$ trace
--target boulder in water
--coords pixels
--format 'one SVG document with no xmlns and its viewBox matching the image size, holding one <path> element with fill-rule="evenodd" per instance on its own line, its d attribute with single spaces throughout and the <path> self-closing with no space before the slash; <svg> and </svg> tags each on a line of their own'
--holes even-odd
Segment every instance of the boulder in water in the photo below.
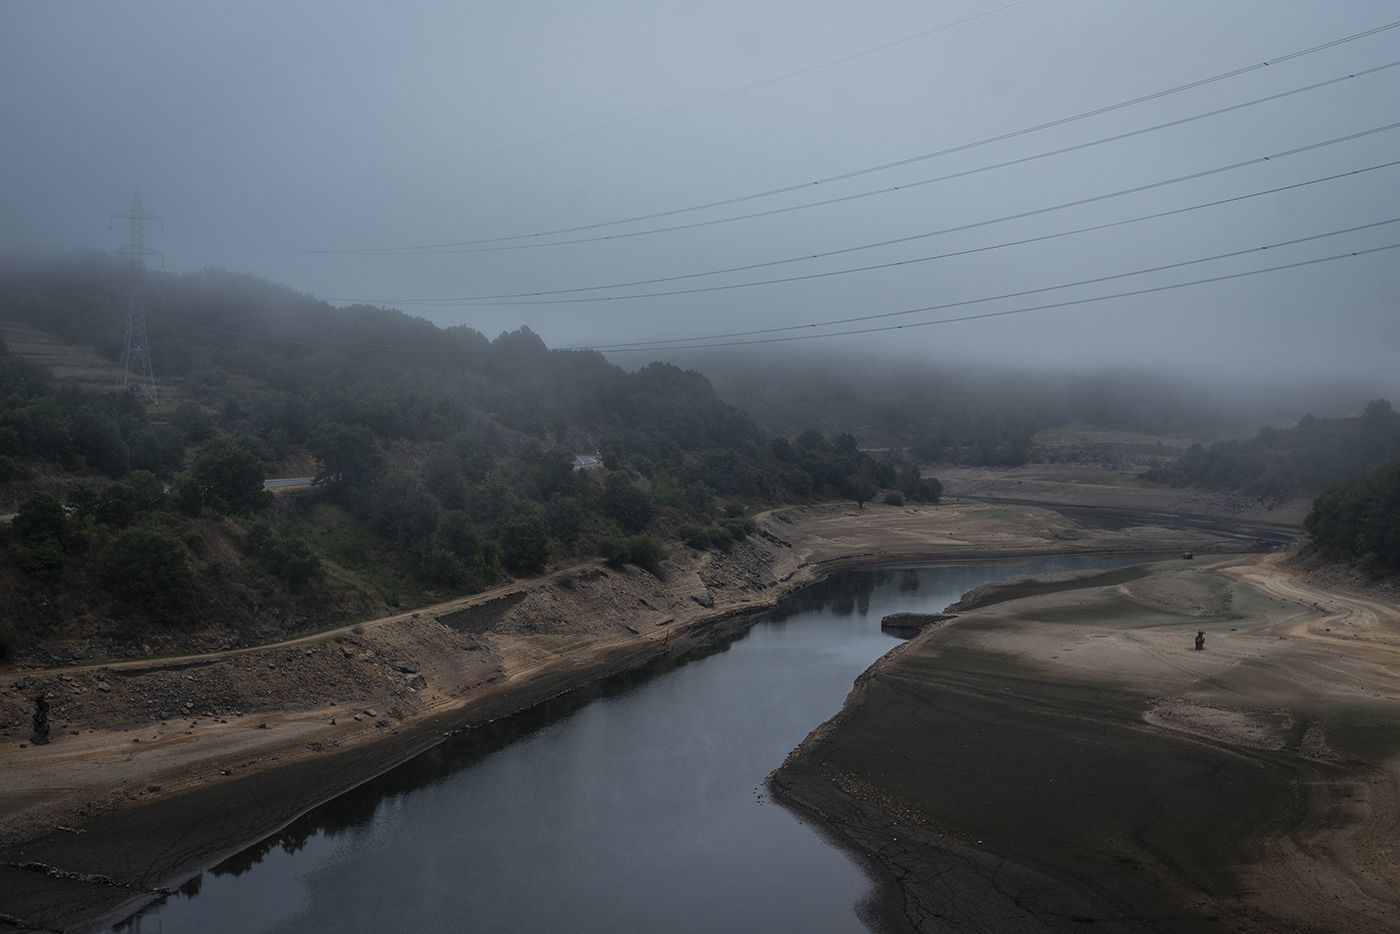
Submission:
<svg viewBox="0 0 1400 934">
<path fill-rule="evenodd" d="M 883 631 L 905 638 L 912 638 L 930 626 L 954 618 L 954 614 L 900 612 L 884 616 L 881 622 L 881 627 Z"/>
</svg>

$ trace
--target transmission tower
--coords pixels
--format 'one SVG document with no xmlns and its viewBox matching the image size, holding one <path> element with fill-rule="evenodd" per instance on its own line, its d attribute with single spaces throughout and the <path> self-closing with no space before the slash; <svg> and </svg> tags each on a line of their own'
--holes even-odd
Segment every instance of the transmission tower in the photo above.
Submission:
<svg viewBox="0 0 1400 934">
<path fill-rule="evenodd" d="M 127 247 L 117 253 L 126 255 L 128 262 L 128 286 L 125 337 L 121 357 L 121 378 L 119 386 L 122 390 L 137 393 L 153 405 L 157 404 L 157 394 L 145 319 L 144 282 L 144 260 L 147 255 L 159 255 L 144 246 L 144 225 L 147 220 L 161 221 L 159 217 L 143 209 L 137 192 L 129 211 L 112 216 L 114 220 L 123 219 L 129 221 L 129 242 Z"/>
</svg>

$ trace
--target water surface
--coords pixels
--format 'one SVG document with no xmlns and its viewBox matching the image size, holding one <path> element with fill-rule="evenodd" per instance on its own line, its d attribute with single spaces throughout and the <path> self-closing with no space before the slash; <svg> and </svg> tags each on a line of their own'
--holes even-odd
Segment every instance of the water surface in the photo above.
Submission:
<svg viewBox="0 0 1400 934">
<path fill-rule="evenodd" d="M 939 611 L 973 586 L 1011 576 L 1140 562 L 1143 558 L 1067 557 L 847 573 L 796 594 L 728 644 L 680 663 L 674 659 L 574 694 L 507 723 L 470 731 L 311 812 L 290 827 L 195 879 L 176 896 L 127 923 L 127 930 L 299 934 L 363 932 L 797 932 L 827 934 L 865 931 L 855 911 L 871 886 L 859 867 L 795 816 L 768 800 L 761 782 L 811 730 L 838 711 L 855 678 L 897 641 L 879 631 L 880 617 L 895 611 Z"/>
</svg>

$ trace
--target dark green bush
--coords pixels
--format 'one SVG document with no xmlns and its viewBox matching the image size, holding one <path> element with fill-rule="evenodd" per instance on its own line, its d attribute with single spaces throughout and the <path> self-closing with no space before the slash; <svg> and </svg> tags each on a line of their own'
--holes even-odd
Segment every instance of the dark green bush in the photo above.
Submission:
<svg viewBox="0 0 1400 934">
<path fill-rule="evenodd" d="M 269 573 L 281 580 L 290 590 L 297 591 L 321 576 L 321 562 L 303 538 L 287 530 L 274 528 L 270 523 L 260 520 L 252 525 L 244 543 L 244 549 L 251 556 Z"/>
<path fill-rule="evenodd" d="M 64 548 L 67 537 L 66 532 L 67 518 L 64 508 L 56 498 L 46 493 L 36 493 L 28 497 L 11 523 L 10 536 L 10 551 L 21 570 L 29 576 L 44 580 L 55 580 L 60 576 L 65 562 Z"/>
<path fill-rule="evenodd" d="M 664 547 L 650 536 L 639 534 L 623 539 L 612 537 L 604 539 L 600 544 L 600 554 L 606 562 L 615 567 L 631 564 L 659 575 L 664 554 Z"/>
<path fill-rule="evenodd" d="M 190 472 L 199 487 L 203 503 L 220 512 L 234 513 L 255 510 L 268 500 L 263 485 L 266 475 L 265 465 L 258 457 L 226 437 L 218 436 L 203 443 L 190 464 Z"/>
<path fill-rule="evenodd" d="M 103 550 L 101 557 L 100 580 L 122 609 L 165 620 L 190 608 L 193 597 L 193 578 L 185 559 L 185 550 L 179 543 L 165 536 L 143 529 L 128 529 L 115 537 Z"/>
</svg>

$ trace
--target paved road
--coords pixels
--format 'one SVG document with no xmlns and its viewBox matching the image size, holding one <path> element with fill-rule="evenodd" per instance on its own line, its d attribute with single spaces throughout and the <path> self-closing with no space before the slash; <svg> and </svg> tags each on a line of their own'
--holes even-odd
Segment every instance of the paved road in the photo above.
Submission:
<svg viewBox="0 0 1400 934">
<path fill-rule="evenodd" d="M 266 479 L 264 482 L 264 489 L 271 490 L 304 488 L 313 486 L 315 481 L 315 477 L 295 477 L 291 478 L 282 478 Z"/>
</svg>

